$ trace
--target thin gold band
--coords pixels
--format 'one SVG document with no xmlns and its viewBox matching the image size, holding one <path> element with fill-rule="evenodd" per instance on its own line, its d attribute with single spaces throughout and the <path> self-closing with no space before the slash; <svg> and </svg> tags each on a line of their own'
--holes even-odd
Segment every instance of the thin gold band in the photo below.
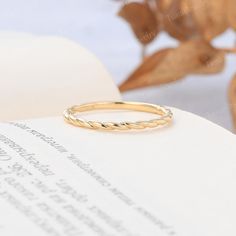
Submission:
<svg viewBox="0 0 236 236">
<path fill-rule="evenodd" d="M 74 106 L 67 109 L 64 113 L 64 117 L 67 122 L 75 126 L 92 129 L 101 130 L 121 130 L 140 129 L 160 127 L 164 126 L 170 123 L 172 119 L 173 115 L 170 109 L 157 105 L 145 103 L 131 102 L 98 102 L 94 103 L 90 103 L 79 105 Z M 108 122 L 88 121 L 77 117 L 76 115 L 82 112 L 96 110 L 108 110 L 106 109 L 118 110 L 122 109 L 123 110 L 130 110 L 144 112 L 157 114 L 158 118 L 146 121 L 126 122 Z"/>
</svg>

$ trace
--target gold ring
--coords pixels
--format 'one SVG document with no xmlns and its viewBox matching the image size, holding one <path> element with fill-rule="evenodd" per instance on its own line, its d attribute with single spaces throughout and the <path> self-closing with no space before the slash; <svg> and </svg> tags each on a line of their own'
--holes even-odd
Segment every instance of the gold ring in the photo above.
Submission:
<svg viewBox="0 0 236 236">
<path fill-rule="evenodd" d="M 125 130 L 140 129 L 160 127 L 164 126 L 170 123 L 172 119 L 173 115 L 170 109 L 166 108 L 162 106 L 152 104 L 135 102 L 122 102 L 102 102 L 90 103 L 79 105 L 73 106 L 67 109 L 64 114 L 65 121 L 72 125 L 84 128 L 99 130 Z M 146 121 L 126 122 L 102 122 L 85 120 L 76 116 L 82 112 L 96 110 L 108 110 L 106 109 L 117 110 L 128 110 L 144 112 L 157 114 L 158 118 Z"/>
</svg>

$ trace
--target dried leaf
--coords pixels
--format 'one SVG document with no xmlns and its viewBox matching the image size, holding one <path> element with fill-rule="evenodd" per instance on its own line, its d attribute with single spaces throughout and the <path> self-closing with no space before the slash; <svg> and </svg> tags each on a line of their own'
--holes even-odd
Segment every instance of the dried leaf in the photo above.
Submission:
<svg viewBox="0 0 236 236">
<path fill-rule="evenodd" d="M 229 89 L 229 99 L 231 111 L 233 119 L 233 123 L 236 130 L 236 74 L 230 84 Z"/>
<path fill-rule="evenodd" d="M 159 85 L 169 83 L 180 79 L 190 74 L 206 74 L 217 73 L 223 70 L 224 66 L 224 52 L 214 48 L 210 44 L 203 40 L 194 40 L 181 43 L 179 47 L 166 49 L 160 51 L 147 58 L 129 77 L 120 87 L 120 90 L 123 91 L 154 85 Z"/>
<path fill-rule="evenodd" d="M 148 4 L 144 3 L 140 3 L 134 2 L 133 3 L 125 4 L 122 8 L 118 14 L 127 21 L 130 25 L 137 38 L 141 43 L 145 45 L 151 42 L 157 35 L 159 31 L 159 27 L 155 14 L 151 9 Z"/>
<path fill-rule="evenodd" d="M 173 1 L 174 0 L 156 0 L 156 3 L 159 8 L 160 8 L 161 12 L 164 12 L 165 13 L 169 8 Z"/>
<path fill-rule="evenodd" d="M 188 4 L 186 4 L 187 0 L 172 0 L 171 2 L 167 2 L 165 3 L 167 4 L 162 6 L 162 11 L 165 10 L 163 13 L 163 21 L 164 29 L 173 37 L 181 41 L 187 40 L 195 38 L 200 38 L 199 30 L 197 26 L 194 18 Z"/>
<path fill-rule="evenodd" d="M 228 8 L 227 13 L 228 19 L 230 26 L 231 27 L 235 29 L 236 31 L 236 0 L 228 0 Z"/>
<path fill-rule="evenodd" d="M 194 18 L 196 22 L 197 26 L 204 37 L 205 39 L 210 40 L 224 32 L 228 27 L 227 13 L 226 12 L 227 0 L 186 0 L 188 3 L 189 7 L 191 10 Z M 235 0 L 230 0 L 234 1 L 235 4 Z"/>
<path fill-rule="evenodd" d="M 149 86 L 149 77 L 152 76 L 153 76 L 152 73 L 156 68 L 160 64 L 161 64 L 164 59 L 165 59 L 169 52 L 173 50 L 174 49 L 169 48 L 168 49 L 164 49 L 160 51 L 145 59 L 145 61 L 139 66 L 137 70 L 136 69 L 122 85 L 121 83 L 120 90 L 123 91 L 124 91 L 142 87 Z M 162 78 L 164 79 L 164 74 Z"/>
</svg>

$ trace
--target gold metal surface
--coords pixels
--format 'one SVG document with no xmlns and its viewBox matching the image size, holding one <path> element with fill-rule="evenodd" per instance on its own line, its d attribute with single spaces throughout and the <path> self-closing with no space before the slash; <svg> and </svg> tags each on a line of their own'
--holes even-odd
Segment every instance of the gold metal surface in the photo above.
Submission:
<svg viewBox="0 0 236 236">
<path fill-rule="evenodd" d="M 140 129 L 160 127 L 164 126 L 170 123 L 173 117 L 171 110 L 162 106 L 152 104 L 135 102 L 122 102 L 103 102 L 89 103 L 80 105 L 76 105 L 67 109 L 64 113 L 64 117 L 67 122 L 72 125 L 84 128 L 99 130 L 121 130 L 119 131 L 125 130 Z M 158 118 L 146 121 L 124 122 L 107 122 L 91 121 L 76 117 L 80 114 L 79 113 L 88 111 L 101 110 L 109 110 L 127 110 L 151 113 L 158 115 Z"/>
</svg>

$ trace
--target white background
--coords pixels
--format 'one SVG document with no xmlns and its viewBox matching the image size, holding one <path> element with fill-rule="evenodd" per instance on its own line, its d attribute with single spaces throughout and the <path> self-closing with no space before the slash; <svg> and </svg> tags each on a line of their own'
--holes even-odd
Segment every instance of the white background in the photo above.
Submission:
<svg viewBox="0 0 236 236">
<path fill-rule="evenodd" d="M 104 63 L 112 75 L 117 85 L 137 66 L 140 61 L 140 47 L 131 32 L 128 26 L 116 14 L 120 5 L 120 1 L 106 0 L 14 0 L 0 1 L 0 30 L 14 30 L 46 35 L 57 35 L 66 37 L 76 41 L 90 50 Z M 136 100 L 169 105 L 201 115 L 227 128 L 232 130 L 230 114 L 228 106 L 227 95 L 228 84 L 236 70 L 236 61 L 234 56 L 230 55 L 227 59 L 226 70 L 221 74 L 214 76 L 191 76 L 184 80 L 174 84 L 129 92 L 124 94 L 125 100 Z M 166 46 L 174 46 L 178 43 L 171 39 L 166 34 L 161 34 L 153 44 L 149 48 L 150 53 L 155 49 Z M 228 31 L 222 36 L 215 40 L 214 45 L 225 47 L 232 47 L 236 37 L 232 31 Z"/>
</svg>

